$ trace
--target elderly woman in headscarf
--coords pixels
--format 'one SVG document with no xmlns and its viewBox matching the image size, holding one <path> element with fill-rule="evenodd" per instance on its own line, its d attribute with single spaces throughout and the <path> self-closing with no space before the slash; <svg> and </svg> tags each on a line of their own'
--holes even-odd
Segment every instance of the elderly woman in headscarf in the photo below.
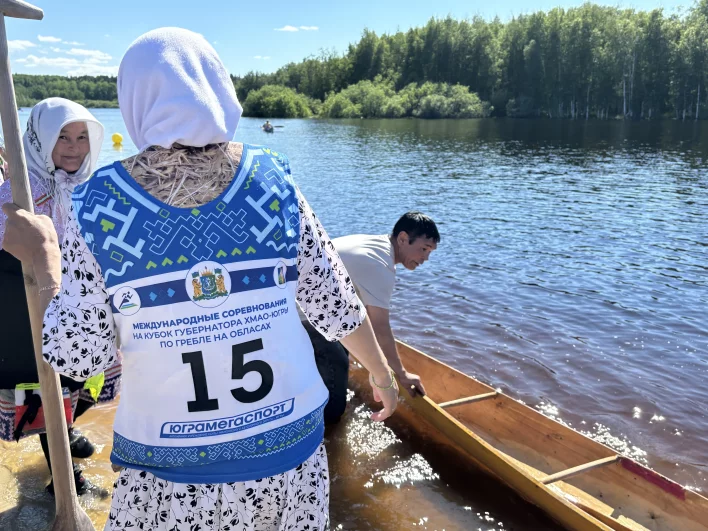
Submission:
<svg viewBox="0 0 708 531">
<path fill-rule="evenodd" d="M 58 234 L 62 235 L 71 204 L 71 194 L 76 186 L 86 181 L 96 167 L 104 135 L 104 128 L 87 109 L 77 103 L 61 98 L 49 98 L 38 103 L 31 111 L 23 141 L 31 189 L 37 215 L 48 216 Z M 6 220 L 5 214 L 0 213 L 0 288 L 4 303 L 0 309 L 0 334 L 4 346 L 0 350 L 0 439 L 12 441 L 38 432 L 47 463 L 51 469 L 46 435 L 39 411 L 41 406 L 37 383 L 38 378 L 20 263 L 7 252 L 2 251 Z M 65 398 L 67 424 L 88 410 L 97 398 L 102 401 L 112 400 L 117 395 L 120 378 L 120 365 L 110 368 L 102 388 L 98 384 L 90 389 L 84 389 L 86 384 L 62 377 L 61 381 Z M 93 444 L 77 429 L 69 427 L 70 452 L 74 458 L 89 458 L 94 452 Z M 78 494 L 85 492 L 89 485 L 78 465 L 73 465 Z M 0 205 L 13 202 L 9 179 L 0 186 Z M 53 482 L 47 488 L 53 493 Z M 71 353 L 71 346 L 67 345 L 67 354 Z"/>
<path fill-rule="evenodd" d="M 145 33 L 131 45 L 121 62 L 118 78 L 119 103 L 129 134 L 141 153 L 98 170 L 90 181 L 76 189 L 60 253 L 52 225 L 13 206 L 4 207 L 10 219 L 5 247 L 34 268 L 46 307 L 44 357 L 56 370 L 74 378 L 86 378 L 115 363 L 117 336 L 122 346 L 124 387 L 115 420 L 112 464 L 123 468 L 114 488 L 106 529 L 301 530 L 328 530 L 329 480 L 323 438 L 323 410 L 328 394 L 316 366 L 310 341 L 295 311 L 298 304 L 311 323 L 330 340 L 339 340 L 370 371 L 372 388 L 384 407 L 371 417 L 381 421 L 394 411 L 399 391 L 351 281 L 324 229 L 293 181 L 287 156 L 268 148 L 231 142 L 242 111 L 231 80 L 215 51 L 202 36 L 174 27 Z"/>
</svg>

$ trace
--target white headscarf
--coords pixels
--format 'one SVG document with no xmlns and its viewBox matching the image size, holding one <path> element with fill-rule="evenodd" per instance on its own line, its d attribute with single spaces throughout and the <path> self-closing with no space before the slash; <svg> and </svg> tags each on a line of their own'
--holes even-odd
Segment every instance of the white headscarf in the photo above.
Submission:
<svg viewBox="0 0 708 531">
<path fill-rule="evenodd" d="M 232 141 L 242 111 L 231 78 L 216 52 L 203 36 L 181 28 L 160 28 L 144 34 L 131 44 L 121 61 L 117 81 L 119 106 L 131 138 L 140 151 L 152 145 L 170 148 L 175 142 L 186 146 L 202 147 L 211 144 Z"/>
<path fill-rule="evenodd" d="M 91 175 L 97 164 L 104 136 L 104 126 L 84 107 L 67 99 L 55 97 L 43 100 L 33 107 L 27 123 L 27 129 L 23 137 L 23 142 L 28 171 L 41 181 L 54 199 L 53 216 L 55 220 L 63 219 L 68 212 L 71 194 L 76 186 L 86 181 Z M 62 129 L 67 125 L 76 122 L 86 122 L 88 131 L 90 150 L 78 171 L 71 174 L 56 168 L 52 159 L 52 153 Z"/>
</svg>

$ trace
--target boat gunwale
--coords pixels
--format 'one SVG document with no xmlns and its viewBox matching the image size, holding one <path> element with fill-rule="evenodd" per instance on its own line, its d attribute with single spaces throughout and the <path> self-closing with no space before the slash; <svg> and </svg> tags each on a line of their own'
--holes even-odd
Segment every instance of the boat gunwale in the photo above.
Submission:
<svg viewBox="0 0 708 531">
<path fill-rule="evenodd" d="M 542 483 L 543 478 L 524 469 L 524 467 L 540 472 L 532 466 L 504 452 L 505 441 L 498 439 L 491 433 L 487 433 L 486 437 L 474 431 L 475 426 L 482 432 L 483 425 L 468 426 L 463 419 L 458 418 L 462 411 L 472 410 L 482 403 L 487 407 L 493 402 L 499 402 L 499 406 L 513 405 L 514 413 L 530 417 L 562 434 L 572 434 L 571 440 L 578 437 L 590 451 L 594 451 L 598 455 L 594 459 L 616 456 L 615 462 L 602 467 L 590 467 L 587 472 L 577 475 L 589 477 L 595 472 L 606 473 L 610 468 L 617 467 L 613 472 L 623 474 L 621 483 L 625 483 L 632 479 L 636 482 L 639 477 L 647 482 L 639 486 L 633 494 L 639 501 L 634 504 L 641 507 L 650 498 L 643 494 L 653 486 L 694 507 L 685 511 L 692 514 L 696 510 L 708 513 L 708 499 L 696 492 L 683 486 L 667 477 L 599 442 L 517 400 L 512 397 L 405 343 L 397 340 L 397 344 L 403 348 L 402 358 L 406 356 L 406 350 L 436 365 L 440 370 L 452 375 L 454 379 L 461 378 L 461 386 L 465 383 L 474 387 L 474 394 L 496 392 L 497 394 L 480 401 L 476 401 L 447 409 L 442 409 L 428 397 L 424 397 L 423 401 L 429 401 L 428 409 L 436 415 L 447 417 L 449 421 L 456 423 L 473 438 L 476 444 L 490 449 L 496 459 L 502 460 L 519 474 L 537 483 L 537 487 L 548 494 L 569 504 L 573 509 L 581 512 L 593 525 L 592 529 L 648 529 L 641 524 L 622 514 L 618 515 L 619 520 L 608 514 L 596 514 L 570 502 L 567 493 L 557 492 L 564 485 L 570 490 L 578 491 L 586 494 L 588 500 L 593 500 L 606 507 L 614 508 L 606 504 L 593 493 L 594 489 L 586 489 L 574 483 L 575 476 L 569 478 L 565 481 L 558 481 L 553 488 Z M 420 398 L 412 399 L 402 393 L 407 403 L 418 413 Z M 489 472 L 500 477 L 489 466 L 467 451 L 474 460 Z M 463 396 L 446 396 L 445 401 L 452 401 L 467 397 Z M 487 437 L 497 440 L 503 447 L 498 449 Z M 530 446 L 526 446 L 527 452 L 542 453 Z M 563 469 L 550 471 L 548 475 L 572 468 L 568 466 Z M 438 388 L 446 383 L 441 380 L 436 382 Z M 667 515 L 675 515 L 676 511 L 667 511 Z M 623 508 L 620 504 L 612 514 Z M 676 518 L 683 517 L 682 511 Z M 535 499 L 530 502 L 539 505 Z M 567 446 L 574 452 L 575 447 Z M 557 515 L 549 513 L 553 517 L 557 519 Z M 431 418 L 424 417 L 430 423 Z M 531 425 L 526 429 L 534 429 Z M 529 498 L 522 493 L 522 497 Z"/>
</svg>

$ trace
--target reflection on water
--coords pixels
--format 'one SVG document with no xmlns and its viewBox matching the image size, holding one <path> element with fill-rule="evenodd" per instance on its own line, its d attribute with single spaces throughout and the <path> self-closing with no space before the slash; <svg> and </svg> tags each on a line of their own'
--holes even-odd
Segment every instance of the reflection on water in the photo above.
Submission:
<svg viewBox="0 0 708 531">
<path fill-rule="evenodd" d="M 400 271 L 392 308 L 393 331 L 404 341 L 622 451 L 691 488 L 705 490 L 708 461 L 708 324 L 704 313 L 708 303 L 708 123 L 649 122 L 645 123 L 500 120 L 427 121 L 411 120 L 370 121 L 282 120 L 272 136 L 260 131 L 260 120 L 242 119 L 236 140 L 268 145 L 289 155 L 295 179 L 332 237 L 354 233 L 387 233 L 400 213 L 415 207 L 438 220 L 443 240 L 429 262 L 414 272 Z M 378 471 L 390 470 L 420 454 L 440 477 L 394 487 L 376 476 L 376 466 L 348 446 L 347 426 L 335 428 L 329 444 L 333 457 L 333 511 L 345 529 L 387 529 L 377 519 L 390 513 L 379 499 L 391 501 L 393 515 L 407 515 L 402 507 L 409 503 L 415 520 L 391 518 L 392 529 L 441 528 L 446 520 L 434 510 L 450 514 L 467 529 L 486 528 L 476 516 L 487 511 L 507 529 L 514 514 L 524 511 L 506 501 L 496 505 L 463 481 L 456 485 L 432 451 L 398 450 L 409 443 L 400 430 L 393 430 L 401 442 L 375 441 L 382 457 L 394 452 L 399 457 Z M 115 152 L 107 139 L 101 158 L 102 164 L 135 152 L 117 110 L 95 111 L 109 135 L 118 131 L 126 138 L 121 152 Z M 415 497 L 421 485 L 441 485 L 452 486 L 422 500 Z M 23 481 L 42 477 L 40 462 Z M 340 461 L 357 465 L 337 468 Z M 453 490 L 461 499 L 450 503 Z"/>
<path fill-rule="evenodd" d="M 611 448 L 617 452 L 634 460 L 648 467 L 647 452 L 633 445 L 629 439 L 625 436 L 616 436 L 612 434 L 610 428 L 600 423 L 595 423 L 590 427 L 588 427 L 586 421 L 581 421 L 579 426 L 574 426 L 560 417 L 558 408 L 550 404 L 542 402 L 535 407 L 546 416 L 564 425 L 575 429 L 584 435 Z"/>
<path fill-rule="evenodd" d="M 50 529 L 54 513 L 54 499 L 43 490 L 51 478 L 37 436 L 22 439 L 19 443 L 8 443 L 0 441 L 0 520 L 0 529 L 11 531 L 44 531 Z M 116 475 L 112 471 L 108 459 L 112 443 L 112 425 L 116 404 L 105 404 L 88 411 L 77 425 L 96 447 L 96 452 L 91 458 L 75 461 L 81 465 L 85 475 L 97 488 L 89 494 L 80 497 L 81 504 L 94 523 L 97 529 L 102 529 L 106 519 L 110 499 L 101 495 L 100 490 L 111 492 Z M 10 474 L 8 478 L 3 477 L 4 470 Z"/>
<path fill-rule="evenodd" d="M 332 481 L 331 498 L 331 512 L 334 529 L 365 530 L 401 530 L 406 529 L 450 530 L 559 529 L 556 525 L 495 481 L 466 464 L 453 461 L 445 450 L 432 443 L 416 438 L 410 428 L 392 419 L 383 424 L 370 421 L 371 410 L 350 392 L 345 419 L 340 425 L 329 427 L 326 434 Z"/>
<path fill-rule="evenodd" d="M 645 458 L 651 467 L 693 488 L 705 486 L 708 457 L 708 390 L 704 384 L 708 371 L 708 323 L 704 315 L 708 297 L 708 174 L 708 124 L 591 122 L 585 123 L 508 120 L 438 121 L 293 121 L 267 142 L 289 154 L 296 180 L 331 234 L 387 232 L 400 212 L 415 207 L 439 220 L 443 240 L 429 262 L 414 272 L 400 270 L 391 312 L 395 333 L 406 342 L 530 404 L 554 404 L 563 420 L 634 457 Z M 257 135 L 244 128 L 241 138 L 257 140 Z M 297 134 L 284 134 L 291 127 Z"/>
<path fill-rule="evenodd" d="M 371 411 L 350 393 L 344 420 L 338 425 L 327 429 L 326 435 L 331 481 L 331 509 L 332 529 L 396 531 L 406 529 L 451 530 L 556 529 L 554 525 L 507 490 L 501 488 L 492 480 L 474 471 L 463 478 L 458 478 L 451 463 L 431 464 L 423 454 L 435 461 L 436 449 L 411 441 L 401 426 L 392 428 L 369 420 Z M 53 499 L 43 490 L 50 477 L 36 436 L 32 437 L 15 444 L 0 442 L 0 529 L 8 531 L 49 531 L 54 511 Z M 111 490 L 116 474 L 111 471 L 108 460 L 115 404 L 105 404 L 83 415 L 78 424 L 84 433 L 98 448 L 93 458 L 80 461 L 85 470 L 85 476 L 96 486 Z M 89 494 L 78 498 L 97 529 L 103 529 L 111 499 Z M 435 470 L 442 470 L 442 478 Z"/>
<path fill-rule="evenodd" d="M 414 484 L 421 481 L 428 480 L 439 479 L 439 475 L 435 473 L 429 463 L 419 454 L 415 454 L 408 459 L 395 463 L 392 468 L 374 472 L 370 481 L 365 484 L 365 487 L 369 488 L 373 486 L 375 481 L 380 481 L 388 485 L 392 485 L 398 488 L 403 484 L 408 483 Z"/>
</svg>

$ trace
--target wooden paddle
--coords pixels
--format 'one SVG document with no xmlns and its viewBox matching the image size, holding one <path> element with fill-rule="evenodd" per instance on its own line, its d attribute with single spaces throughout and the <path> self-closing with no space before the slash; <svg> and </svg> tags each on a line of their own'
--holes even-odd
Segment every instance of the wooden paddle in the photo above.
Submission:
<svg viewBox="0 0 708 531">
<path fill-rule="evenodd" d="M 23 272 L 42 398 L 55 492 L 56 512 L 52 531 L 90 531 L 95 530 L 88 516 L 78 504 L 69 447 L 66 422 L 63 411 L 63 402 L 58 376 L 48 364 L 44 362 L 42 354 L 42 330 L 44 307 L 40 303 L 38 288 L 32 268 L 22 264 Z M 10 68 L 8 42 L 5 26 L 5 17 L 39 20 L 43 19 L 43 11 L 21 0 L 0 0 L 0 111 L 9 167 L 9 175 L 14 203 L 27 211 L 34 212 L 19 124 L 14 87 Z"/>
</svg>

